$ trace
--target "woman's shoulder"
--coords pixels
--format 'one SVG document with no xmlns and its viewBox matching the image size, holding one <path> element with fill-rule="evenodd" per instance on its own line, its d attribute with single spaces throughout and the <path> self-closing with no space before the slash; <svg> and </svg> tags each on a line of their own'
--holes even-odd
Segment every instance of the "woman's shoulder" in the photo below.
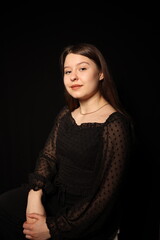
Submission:
<svg viewBox="0 0 160 240">
<path fill-rule="evenodd" d="M 69 112 L 69 107 L 66 105 L 64 105 L 60 108 L 59 113 L 65 113 Z"/>
<path fill-rule="evenodd" d="M 67 105 L 64 105 L 64 106 L 59 109 L 61 110 L 59 110 L 56 118 L 60 120 L 62 118 L 69 112 L 69 109 Z"/>
<path fill-rule="evenodd" d="M 113 112 L 109 117 L 106 122 L 105 126 L 110 129 L 113 130 L 121 129 L 122 130 L 126 132 L 128 132 L 132 139 L 133 141 L 134 139 L 134 126 L 133 121 L 130 116 L 126 115 L 123 113 L 116 111 L 117 112 Z"/>
<path fill-rule="evenodd" d="M 105 124 L 107 125 L 112 123 L 117 124 L 122 124 L 122 123 L 126 125 L 130 125 L 131 123 L 131 119 L 126 115 L 118 111 L 114 111 L 114 112 L 110 114 L 108 118 L 106 120 Z"/>
</svg>

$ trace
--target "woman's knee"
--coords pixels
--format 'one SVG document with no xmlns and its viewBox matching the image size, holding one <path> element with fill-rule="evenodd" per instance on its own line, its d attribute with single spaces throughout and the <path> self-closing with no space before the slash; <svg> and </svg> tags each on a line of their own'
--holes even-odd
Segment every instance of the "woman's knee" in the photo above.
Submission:
<svg viewBox="0 0 160 240">
<path fill-rule="evenodd" d="M 1 194 L 0 197 L 0 214 L 9 213 L 7 214 L 19 216 L 24 218 L 25 214 L 25 211 L 27 202 L 28 190 L 22 187 L 20 187 L 18 188 L 12 189 Z"/>
</svg>

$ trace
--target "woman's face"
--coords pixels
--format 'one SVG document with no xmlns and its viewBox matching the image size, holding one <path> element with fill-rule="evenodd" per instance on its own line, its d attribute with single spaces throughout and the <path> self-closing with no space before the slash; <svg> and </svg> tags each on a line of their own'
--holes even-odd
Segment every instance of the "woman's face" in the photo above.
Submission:
<svg viewBox="0 0 160 240">
<path fill-rule="evenodd" d="M 99 89 L 98 90 L 99 82 L 99 81 L 103 79 L 103 75 L 99 70 L 94 62 L 90 59 L 89 58 L 82 55 L 69 53 L 66 57 L 64 64 L 64 84 L 67 91 L 72 97 L 81 100 L 85 100 L 90 98 L 96 94 Z"/>
</svg>

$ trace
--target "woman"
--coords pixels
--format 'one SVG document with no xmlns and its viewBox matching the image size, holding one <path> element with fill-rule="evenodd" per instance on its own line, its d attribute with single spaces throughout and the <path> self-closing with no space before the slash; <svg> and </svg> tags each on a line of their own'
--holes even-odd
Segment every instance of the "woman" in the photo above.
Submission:
<svg viewBox="0 0 160 240">
<path fill-rule="evenodd" d="M 56 117 L 54 125 L 48 138 L 43 148 L 38 157 L 34 172 L 30 174 L 29 183 L 28 187 L 24 188 L 16 189 L 4 194 L 0 197 L 0 221 L 1 231 L 5 239 L 23 239 L 23 238 L 39 240 L 52 239 L 57 240 L 61 239 L 94 240 L 113 240 L 116 236 L 120 225 L 122 194 L 130 155 L 131 145 L 131 133 L 130 129 L 131 123 L 129 118 L 120 104 L 117 92 L 109 73 L 106 61 L 100 51 L 92 44 L 84 43 L 66 47 L 61 55 L 61 64 L 64 83 L 65 88 L 66 104 Z M 12 203 L 16 202 L 7 209 L 7 200 L 12 197 Z M 18 207 L 16 204 L 18 200 Z"/>
</svg>

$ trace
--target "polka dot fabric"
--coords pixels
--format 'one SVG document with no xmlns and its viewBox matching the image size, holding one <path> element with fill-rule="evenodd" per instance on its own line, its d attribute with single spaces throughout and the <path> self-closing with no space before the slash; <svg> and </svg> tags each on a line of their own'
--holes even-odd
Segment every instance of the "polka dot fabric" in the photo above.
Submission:
<svg viewBox="0 0 160 240">
<path fill-rule="evenodd" d="M 114 234 L 118 228 L 118 208 L 120 201 L 120 193 L 128 164 L 131 146 L 131 140 L 130 123 L 121 113 L 117 112 L 112 113 L 104 123 L 85 123 L 77 125 L 66 106 L 59 114 L 56 119 L 54 126 L 48 138 L 44 147 L 39 156 L 34 173 L 30 177 L 30 184 L 31 188 L 36 189 L 43 188 L 44 192 L 48 193 L 51 191 L 54 178 L 54 184 L 67 196 L 76 196 L 72 204 L 67 204 L 67 197 L 65 197 L 61 211 L 55 216 L 47 216 L 47 224 L 50 230 L 51 234 L 55 240 L 64 239 L 100 239 L 110 239 Z M 101 231 L 101 237 L 95 237 Z"/>
</svg>

